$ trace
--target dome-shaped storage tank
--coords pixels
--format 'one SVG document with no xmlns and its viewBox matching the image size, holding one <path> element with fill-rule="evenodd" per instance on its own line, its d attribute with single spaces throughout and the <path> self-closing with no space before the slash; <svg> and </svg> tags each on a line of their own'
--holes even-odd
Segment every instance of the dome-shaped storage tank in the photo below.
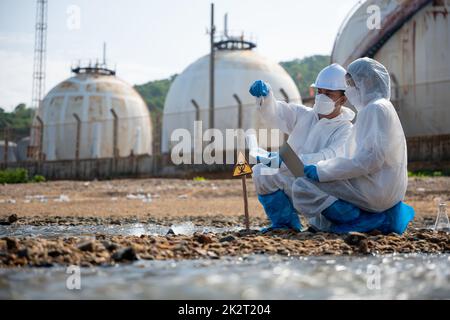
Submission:
<svg viewBox="0 0 450 320">
<path fill-rule="evenodd" d="M 229 47 L 218 47 L 214 55 L 215 73 L 215 90 L 214 127 L 221 130 L 225 138 L 225 129 L 236 129 L 240 127 L 245 130 L 250 129 L 270 128 L 264 123 L 257 112 L 255 105 L 255 99 L 248 92 L 250 85 L 256 80 L 261 79 L 271 84 L 275 96 L 281 100 L 288 100 L 294 103 L 301 103 L 301 98 L 298 90 L 294 82 L 284 69 L 278 64 L 263 57 L 252 49 L 254 45 L 246 46 L 233 45 L 232 41 L 228 41 Z M 175 142 L 170 141 L 172 132 L 176 129 L 183 128 L 188 129 L 193 135 L 194 121 L 197 119 L 202 121 L 203 130 L 209 129 L 209 65 L 210 55 L 205 55 L 187 67 L 181 74 L 177 76 L 170 88 L 165 101 L 162 138 L 162 153 L 168 153 Z M 242 104 L 241 116 L 239 116 L 239 102 Z"/>
<path fill-rule="evenodd" d="M 44 98 L 38 110 L 33 126 L 31 141 L 34 146 L 40 144 L 40 120 L 43 125 L 42 151 L 46 160 L 76 159 L 78 154 L 78 159 L 122 157 L 128 156 L 132 153 L 135 155 L 152 153 L 152 126 L 149 111 L 141 96 L 128 84 L 115 76 L 115 71 L 97 67 L 73 68 L 75 75 L 54 87 Z M 116 145 L 116 153 L 113 151 Z"/>
<path fill-rule="evenodd" d="M 336 38 L 332 54 L 332 62 L 340 63 L 345 67 L 355 59 L 365 56 L 372 57 L 385 65 L 390 72 L 392 81 L 392 101 L 397 110 L 408 140 L 408 157 L 410 161 L 450 160 L 450 111 L 447 104 L 450 99 L 450 0 L 395 0 L 391 1 L 369 0 L 357 5 L 344 22 Z M 379 28 L 375 28 L 373 18 L 379 8 L 380 15 Z"/>
</svg>

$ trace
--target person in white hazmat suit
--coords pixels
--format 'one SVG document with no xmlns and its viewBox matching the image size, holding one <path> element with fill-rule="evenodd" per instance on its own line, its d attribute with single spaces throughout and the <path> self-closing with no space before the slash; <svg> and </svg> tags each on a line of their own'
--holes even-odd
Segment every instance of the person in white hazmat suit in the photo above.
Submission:
<svg viewBox="0 0 450 320">
<path fill-rule="evenodd" d="M 294 181 L 292 194 L 294 207 L 314 221 L 320 230 L 341 233 L 353 231 L 368 232 L 376 229 L 386 234 L 392 232 L 402 234 L 414 216 L 414 209 L 402 202 L 407 188 L 407 152 L 405 136 L 398 116 L 390 100 L 391 85 L 389 72 L 381 63 L 369 58 L 360 58 L 349 64 L 346 79 L 348 87 L 344 93 L 358 112 L 356 121 L 345 147 L 345 155 L 320 161 L 316 164 L 305 166 L 304 171 L 306 178 L 299 178 Z"/>
<path fill-rule="evenodd" d="M 255 81 L 249 92 L 257 98 L 257 107 L 264 120 L 272 127 L 280 129 L 284 133 L 289 134 L 288 143 L 299 156 L 305 164 L 315 164 L 322 160 L 330 159 L 343 154 L 343 146 L 350 134 L 355 113 L 350 109 L 342 106 L 347 102 L 344 93 L 346 87 L 345 80 L 346 69 L 337 64 L 333 64 L 323 69 L 319 74 L 315 83 L 310 85 L 318 90 L 313 108 L 281 101 L 276 101 L 269 85 L 260 80 Z M 301 226 L 298 214 L 292 205 L 292 184 L 295 178 L 281 161 L 277 153 L 271 152 L 268 157 L 258 157 L 259 163 L 253 167 L 253 178 L 258 198 L 271 222 L 271 226 L 262 231 L 280 228 L 291 228 L 300 232 Z"/>
</svg>

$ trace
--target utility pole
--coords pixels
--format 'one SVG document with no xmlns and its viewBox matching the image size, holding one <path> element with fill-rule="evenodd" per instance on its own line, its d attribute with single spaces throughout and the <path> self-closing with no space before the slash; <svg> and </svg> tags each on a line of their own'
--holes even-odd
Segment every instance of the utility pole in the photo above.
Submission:
<svg viewBox="0 0 450 320">
<path fill-rule="evenodd" d="M 38 108 L 43 97 L 45 89 L 45 75 L 46 53 L 47 24 L 47 0 L 37 0 L 37 2 L 35 32 L 34 64 L 33 73 L 32 98 L 32 108 Z"/>
<path fill-rule="evenodd" d="M 215 75 L 214 66 L 215 54 L 214 37 L 215 33 L 214 18 L 214 3 L 211 3 L 211 15 L 210 38 L 210 54 L 209 77 L 209 114 L 209 128 L 214 128 L 214 73 Z"/>
<path fill-rule="evenodd" d="M 103 62 L 103 67 L 107 68 L 106 67 L 106 42 L 104 42 L 103 45 L 103 60 L 102 64 Z"/>
</svg>

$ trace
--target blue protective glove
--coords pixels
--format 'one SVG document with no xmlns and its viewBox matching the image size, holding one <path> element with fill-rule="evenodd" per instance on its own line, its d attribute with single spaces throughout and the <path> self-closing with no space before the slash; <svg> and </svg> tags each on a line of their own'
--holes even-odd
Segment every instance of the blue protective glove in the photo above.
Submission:
<svg viewBox="0 0 450 320">
<path fill-rule="evenodd" d="M 267 156 L 259 155 L 256 158 L 258 163 L 261 163 L 268 167 L 273 168 L 278 168 L 281 166 L 282 160 L 278 152 L 268 152 Z"/>
<path fill-rule="evenodd" d="M 267 85 L 264 81 L 260 80 L 258 80 L 254 82 L 250 88 L 249 91 L 251 95 L 257 97 L 261 97 L 261 96 L 265 97 L 268 95 L 269 89 Z"/>
<path fill-rule="evenodd" d="M 317 167 L 314 165 L 308 165 L 304 166 L 304 175 L 311 180 L 318 182 L 319 182 L 319 179 L 317 171 Z"/>
</svg>

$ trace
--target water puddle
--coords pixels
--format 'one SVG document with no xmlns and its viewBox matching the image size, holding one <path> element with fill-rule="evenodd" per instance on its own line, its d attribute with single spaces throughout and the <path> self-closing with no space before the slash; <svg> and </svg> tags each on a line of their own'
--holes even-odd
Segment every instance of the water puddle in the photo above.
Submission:
<svg viewBox="0 0 450 320">
<path fill-rule="evenodd" d="M 362 257 L 309 257 L 291 258 L 276 256 L 263 256 L 255 255 L 244 258 L 224 258 L 220 260 L 150 261 L 139 261 L 133 264 L 113 267 L 81 268 L 81 290 L 67 290 L 66 283 L 69 276 L 64 267 L 12 269 L 0 269 L 0 299 L 174 299 L 450 299 L 450 255 L 414 255 L 372 256 Z"/>
<path fill-rule="evenodd" d="M 155 224 L 148 224 L 138 223 L 118 225 L 77 225 L 73 226 L 59 225 L 36 226 L 30 225 L 22 225 L 0 226 L 0 237 L 10 236 L 11 237 L 42 237 L 46 238 L 59 237 L 69 237 L 73 236 L 82 237 L 93 237 L 96 233 L 110 235 L 126 235 L 130 236 L 151 235 L 166 235 L 171 229 L 175 234 L 190 235 L 196 232 L 205 233 L 220 233 L 240 230 L 241 228 L 237 227 L 231 228 L 208 227 L 204 226 L 197 226 L 190 222 L 186 222 L 170 226 L 172 227 Z"/>
</svg>

